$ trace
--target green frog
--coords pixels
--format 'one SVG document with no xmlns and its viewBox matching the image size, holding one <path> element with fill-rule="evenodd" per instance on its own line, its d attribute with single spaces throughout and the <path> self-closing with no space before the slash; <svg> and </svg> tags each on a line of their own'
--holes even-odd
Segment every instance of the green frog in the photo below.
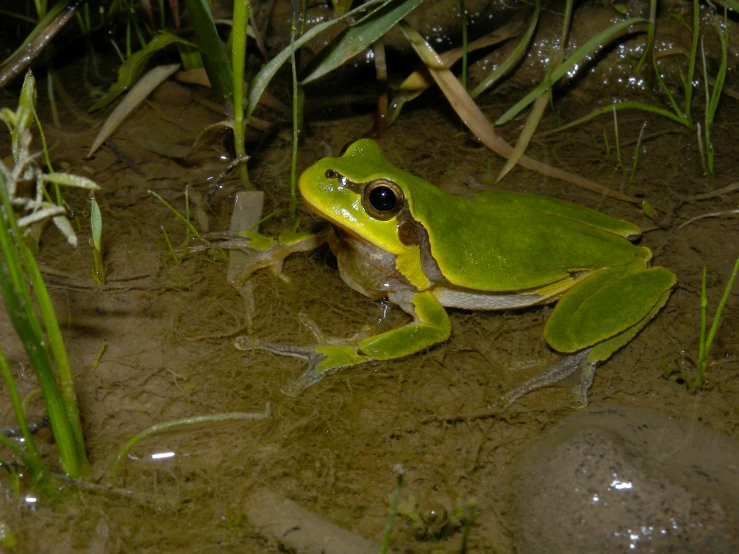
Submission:
<svg viewBox="0 0 739 554">
<path fill-rule="evenodd" d="M 254 233 L 244 233 L 237 246 L 254 253 L 252 263 L 239 279 L 242 283 L 257 269 L 270 266 L 279 270 L 285 257 L 294 252 L 311 250 L 326 241 L 337 258 L 341 278 L 356 291 L 372 299 L 388 299 L 413 318 L 408 324 L 385 332 L 337 340 L 321 340 L 313 346 L 272 345 L 244 335 L 235 341 L 239 349 L 259 348 L 306 359 L 309 366 L 296 382 L 282 391 L 294 396 L 326 375 L 343 368 L 411 355 L 450 338 L 451 324 L 445 308 L 480 310 L 508 310 L 557 302 L 543 330 L 547 343 L 563 357 L 545 372 L 508 392 L 507 405 L 526 393 L 580 371 L 580 380 L 573 390 L 573 405 L 584 407 L 596 367 L 633 338 L 664 306 L 677 279 L 666 267 L 649 267 L 651 251 L 630 242 L 641 234 L 636 225 L 572 203 L 538 195 L 500 191 L 483 191 L 468 197 L 449 195 L 422 179 L 391 165 L 375 141 L 363 138 L 350 145 L 341 157 L 328 157 L 313 164 L 299 178 L 299 190 L 307 206 L 331 225 L 317 233 L 293 233 L 273 239 Z"/>
</svg>

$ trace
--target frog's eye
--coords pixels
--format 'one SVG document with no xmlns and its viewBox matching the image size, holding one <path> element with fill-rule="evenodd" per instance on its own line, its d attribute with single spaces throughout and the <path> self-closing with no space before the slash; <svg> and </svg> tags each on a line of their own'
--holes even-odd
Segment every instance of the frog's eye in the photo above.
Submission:
<svg viewBox="0 0 739 554">
<path fill-rule="evenodd" d="M 396 184 L 391 181 L 384 179 L 379 179 L 369 183 L 364 189 L 363 200 L 363 205 L 367 213 L 372 217 L 379 220 L 388 220 L 398 213 L 403 206 L 404 200 L 404 195 L 402 189 Z"/>
<path fill-rule="evenodd" d="M 333 169 L 327 169 L 325 173 L 325 177 L 328 179 L 334 179 L 338 177 L 338 173 Z"/>
</svg>

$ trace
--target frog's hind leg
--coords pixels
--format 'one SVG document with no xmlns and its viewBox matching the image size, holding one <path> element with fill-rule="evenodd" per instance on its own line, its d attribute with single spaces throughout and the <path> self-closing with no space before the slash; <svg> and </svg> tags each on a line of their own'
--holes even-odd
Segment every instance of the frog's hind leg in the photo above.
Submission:
<svg viewBox="0 0 739 554">
<path fill-rule="evenodd" d="M 507 392 L 504 397 L 505 403 L 503 409 L 506 409 L 521 397 L 533 391 L 557 383 L 580 370 L 581 382 L 572 389 L 573 397 L 572 403 L 573 407 L 584 407 L 587 403 L 587 392 L 594 378 L 596 364 L 587 360 L 591 350 L 587 349 L 575 354 L 563 356 L 560 360 L 551 365 L 546 371 L 528 380 Z"/>
<path fill-rule="evenodd" d="M 617 350 L 626 344 L 656 315 L 666 302 L 676 281 L 674 273 L 662 267 L 649 268 L 640 264 L 610 268 L 593 273 L 562 297 L 547 323 L 544 334 L 547 341 L 556 350 L 568 354 L 542 374 L 509 391 L 506 396 L 506 407 L 525 394 L 542 387 L 553 384 L 580 370 L 580 381 L 573 389 L 572 407 L 581 408 L 587 406 L 587 393 L 593 379 L 597 363 L 606 360 Z"/>
</svg>

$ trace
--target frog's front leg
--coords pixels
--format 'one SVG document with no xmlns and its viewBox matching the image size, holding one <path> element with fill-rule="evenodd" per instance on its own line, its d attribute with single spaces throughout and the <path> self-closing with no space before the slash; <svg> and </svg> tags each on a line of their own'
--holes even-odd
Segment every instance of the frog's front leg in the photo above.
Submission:
<svg viewBox="0 0 739 554">
<path fill-rule="evenodd" d="M 413 321 L 402 327 L 364 338 L 356 337 L 349 339 L 329 340 L 315 346 L 294 346 L 265 343 L 251 337 L 242 336 L 236 339 L 236 347 L 242 350 L 261 349 L 270 351 L 277 354 L 297 357 L 307 361 L 309 366 L 295 382 L 282 388 L 282 392 L 289 396 L 296 396 L 309 386 L 317 382 L 325 376 L 341 369 L 358 365 L 377 360 L 393 359 L 409 355 L 447 339 L 451 332 L 451 325 L 445 310 L 439 300 L 429 291 L 418 293 L 390 293 L 389 299 L 400 306 L 404 311 L 413 317 Z"/>
<path fill-rule="evenodd" d="M 219 247 L 228 250 L 240 250 L 248 256 L 241 264 L 241 272 L 231 280 L 231 284 L 238 288 L 248 281 L 252 274 L 261 269 L 270 267 L 278 275 L 281 271 L 284 260 L 291 254 L 299 252 L 306 252 L 316 249 L 328 240 L 333 233 L 333 228 L 328 226 L 314 233 L 300 232 L 287 233 L 276 237 L 272 237 L 255 232 L 247 231 L 235 233 L 212 233 L 207 236 Z"/>
</svg>

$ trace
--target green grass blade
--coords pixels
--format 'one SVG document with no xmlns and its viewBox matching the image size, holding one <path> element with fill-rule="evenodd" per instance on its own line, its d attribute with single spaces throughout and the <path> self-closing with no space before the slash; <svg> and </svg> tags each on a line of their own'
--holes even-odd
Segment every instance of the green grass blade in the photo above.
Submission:
<svg viewBox="0 0 739 554">
<path fill-rule="evenodd" d="M 691 120 L 693 85 L 695 70 L 699 33 L 699 20 L 700 10 L 698 0 L 693 0 L 693 13 L 691 46 L 687 78 L 684 84 L 684 95 L 685 99 L 684 108 L 684 112 L 688 120 Z"/>
<path fill-rule="evenodd" d="M 509 57 L 470 92 L 470 96 L 474 98 L 495 84 L 501 78 L 509 72 L 523 57 L 529 46 L 538 22 L 540 10 L 540 0 L 536 0 L 535 9 L 530 21 L 527 29 L 521 40 Z"/>
<path fill-rule="evenodd" d="M 656 26 L 656 22 L 657 6 L 658 0 L 649 0 L 649 18 L 647 26 L 647 43 L 642 55 L 635 68 L 635 71 L 640 71 L 645 61 L 651 58 L 654 59 L 654 38 Z"/>
<path fill-rule="evenodd" d="M 263 93 L 271 80 L 283 64 L 291 58 L 292 47 L 289 46 L 284 49 L 262 68 L 252 81 L 250 88 L 245 117 L 247 120 L 251 115 Z M 319 24 L 309 30 L 293 43 L 295 49 L 299 48 L 306 43 L 325 30 L 346 18 L 356 16 L 363 11 L 381 4 L 380 8 L 390 0 L 371 0 L 366 3 L 359 6 L 344 16 L 328 21 Z"/>
<path fill-rule="evenodd" d="M 645 22 L 644 18 L 631 18 L 612 25 L 591 39 L 570 57 L 546 79 L 501 116 L 494 125 L 503 125 L 515 117 L 524 109 L 529 106 L 532 102 L 552 85 L 558 81 L 577 65 L 584 61 L 587 57 L 606 44 L 619 33 L 633 25 Z"/>
<path fill-rule="evenodd" d="M 119 68 L 118 73 L 118 79 L 109 89 L 106 95 L 93 104 L 89 111 L 96 111 L 106 106 L 136 83 L 146 66 L 150 58 L 160 50 L 172 44 L 177 44 L 197 48 L 196 45 L 169 32 L 161 31 L 152 39 L 146 47 L 130 56 Z"/>
<path fill-rule="evenodd" d="M 160 423 L 150 427 L 135 435 L 124 444 L 119 450 L 115 458 L 109 467 L 108 480 L 114 478 L 118 471 L 122 462 L 130 450 L 140 441 L 152 435 L 180 427 L 208 423 L 218 423 L 228 421 L 260 421 L 271 417 L 271 407 L 268 401 L 265 406 L 264 412 L 257 412 L 253 413 L 243 412 L 233 412 L 200 416 L 196 416 Z"/>
<path fill-rule="evenodd" d="M 0 67 L 5 65 L 19 53 L 38 36 L 61 11 L 67 7 L 71 0 L 63 0 L 54 5 L 37 24 L 17 49 L 4 60 L 0 65 Z"/>
<path fill-rule="evenodd" d="M 728 60 L 728 30 L 725 20 L 723 29 L 718 25 L 715 26 L 720 39 L 722 56 L 718 72 L 713 84 L 710 100 L 707 111 L 706 125 L 712 124 L 720 101 L 727 72 Z M 707 74 L 703 77 L 708 80 Z"/>
<path fill-rule="evenodd" d="M 537 129 L 546 109 L 552 98 L 550 84 L 548 92 L 544 92 L 534 101 L 533 106 L 528 115 L 511 155 L 506 162 L 496 179 L 496 183 L 501 181 L 519 161 L 524 154 Z M 573 0 L 567 0 L 563 25 L 562 36 L 559 45 L 550 54 L 550 66 L 547 73 L 547 78 L 562 64 L 571 18 Z"/>
<path fill-rule="evenodd" d="M 393 27 L 420 4 L 424 0 L 391 0 L 387 4 L 343 31 L 319 52 L 306 69 L 306 76 L 300 83 L 304 85 L 323 76 L 340 66 L 353 57 L 363 51 Z"/>
<path fill-rule="evenodd" d="M 707 278 L 707 269 L 704 264 L 702 275 L 701 289 L 700 306 L 700 333 L 699 338 L 698 369 L 698 374 L 702 376 L 703 370 L 705 369 L 706 353 L 706 340 L 707 318 L 707 296 L 706 292 Z"/>
<path fill-rule="evenodd" d="M 732 273 L 725 288 L 713 319 L 710 331 L 706 338 L 706 329 L 707 325 L 706 316 L 707 307 L 706 286 L 706 267 L 704 266 L 702 279 L 701 296 L 701 318 L 699 348 L 698 361 L 696 365 L 696 371 L 695 376 L 689 388 L 692 393 L 702 386 L 705 371 L 708 365 L 708 355 L 713 341 L 718 330 L 723 310 L 727 302 L 739 272 L 739 257 L 738 257 L 733 268 Z"/>
<path fill-rule="evenodd" d="M 617 160 L 619 168 L 623 166 L 621 156 L 620 147 L 619 130 L 617 116 L 617 110 L 614 108 L 612 111 L 614 126 L 614 138 Z"/>
<path fill-rule="evenodd" d="M 0 348 L 0 371 L 6 384 L 11 403 L 24 441 L 22 446 L 18 445 L 22 454 L 23 460 L 31 473 L 32 479 L 38 480 L 34 473 L 43 472 L 43 464 L 32 435 L 27 425 L 21 399 L 17 391 L 12 373 L 2 350 Z"/>
<path fill-rule="evenodd" d="M 634 151 L 633 160 L 629 181 L 633 180 L 635 175 L 638 164 L 639 158 L 639 154 L 641 146 L 643 136 L 643 132 L 646 126 L 646 120 L 641 128 Z"/>
<path fill-rule="evenodd" d="M 728 301 L 729 296 L 732 290 L 738 274 L 739 274 L 739 257 L 738 257 L 733 268 L 732 272 L 716 311 L 708 336 L 705 342 L 705 357 L 707 358 L 709 351 L 718 329 L 722 313 L 725 306 Z"/>
<path fill-rule="evenodd" d="M 389 549 L 391 536 L 398 510 L 398 505 L 403 482 L 404 471 L 401 465 L 399 465 L 394 468 L 396 473 L 396 484 L 391 495 L 385 525 L 383 532 L 383 539 L 380 548 L 380 554 L 386 554 Z"/>
<path fill-rule="evenodd" d="M 468 61 L 467 57 L 468 51 L 467 13 L 465 0 L 460 0 L 460 9 L 462 33 L 462 68 L 461 81 L 464 88 L 467 89 L 467 67 Z"/>
<path fill-rule="evenodd" d="M 69 476 L 76 478 L 82 476 L 74 436 L 70 426 L 64 402 L 55 378 L 50 356 L 45 346 L 41 328 L 33 308 L 32 299 L 23 275 L 20 250 L 27 249 L 13 212 L 4 183 L 0 183 L 0 199 L 2 205 L 0 211 L 0 249 L 3 255 L 3 261 L 0 265 L 0 287 L 5 304 L 6 310 L 27 353 L 38 378 L 43 394 L 53 434 L 57 442 L 57 447 L 63 468 Z"/>
<path fill-rule="evenodd" d="M 293 133 L 290 172 L 290 213 L 293 220 L 297 220 L 297 165 L 300 123 L 302 119 L 300 115 L 302 100 L 304 100 L 301 87 L 298 82 L 295 40 L 297 29 L 297 15 L 294 11 L 291 26 L 291 53 L 290 51 L 292 86 L 292 129 Z"/>
<path fill-rule="evenodd" d="M 66 349 L 56 315 L 42 276 L 30 249 L 24 244 L 19 244 L 26 272 L 31 282 L 47 334 L 48 340 L 59 377 L 61 395 L 76 453 L 75 457 L 79 470 L 78 477 L 88 475 L 90 471 L 84 445 L 84 438 L 72 373 Z M 59 444 L 60 439 L 55 436 L 55 438 Z"/>
<path fill-rule="evenodd" d="M 653 57 L 653 65 L 656 78 L 662 91 L 667 97 L 672 108 L 679 121 L 688 128 L 692 128 L 693 124 L 688 118 L 684 111 L 680 109 L 677 101 L 662 77 L 660 73 L 656 58 L 657 57 Z"/>
<path fill-rule="evenodd" d="M 101 250 L 102 222 L 102 218 L 100 208 L 93 194 L 90 196 L 91 206 L 91 231 L 94 248 L 99 251 Z"/>
<path fill-rule="evenodd" d="M 194 29 L 198 46 L 201 52 L 205 69 L 212 86 L 218 95 L 225 99 L 230 99 L 233 95 L 233 81 L 232 68 L 217 32 L 209 6 L 208 0 L 185 0 Z M 238 0 L 233 4 L 236 10 L 237 3 L 244 0 Z"/>
<path fill-rule="evenodd" d="M 235 0 L 233 11 L 233 24 L 231 37 L 232 59 L 232 90 L 234 98 L 233 112 L 234 116 L 234 141 L 236 158 L 246 157 L 245 144 L 244 111 L 244 74 L 246 58 L 247 38 L 247 24 L 249 16 L 249 0 Z M 241 163 L 238 168 L 241 180 L 246 190 L 254 190 L 249 181 L 247 166 L 246 163 Z M 194 0 L 189 0 L 190 4 Z"/>
<path fill-rule="evenodd" d="M 636 109 L 659 115 L 672 120 L 685 126 L 686 121 L 672 112 L 668 110 L 650 105 L 642 102 L 628 101 L 601 107 L 578 119 L 557 128 L 539 133 L 541 137 L 563 131 L 570 128 L 584 123 L 600 115 L 611 113 L 613 110 Z"/>
<path fill-rule="evenodd" d="M 405 22 L 400 22 L 399 27 L 409 41 L 416 52 L 426 65 L 428 71 L 462 121 L 481 142 L 491 150 L 506 158 L 510 157 L 513 148 L 494 130 L 481 110 L 461 85 L 456 77 L 444 64 L 441 58 L 419 33 Z M 524 155 L 519 162 L 521 166 L 538 172 L 543 175 L 563 180 L 613 198 L 640 205 L 640 200 L 609 189 L 593 181 L 574 174 L 548 165 Z"/>
<path fill-rule="evenodd" d="M 706 108 L 704 112 L 703 143 L 703 148 L 700 149 L 704 159 L 704 173 L 711 176 L 713 175 L 713 147 L 710 135 L 711 133 L 711 125 L 709 121 L 710 113 L 710 99 L 708 71 L 706 60 L 703 36 L 701 39 L 701 55 L 704 79 L 703 82 L 704 86 L 705 104 Z M 700 138 L 700 131 L 698 135 Z"/>
</svg>

